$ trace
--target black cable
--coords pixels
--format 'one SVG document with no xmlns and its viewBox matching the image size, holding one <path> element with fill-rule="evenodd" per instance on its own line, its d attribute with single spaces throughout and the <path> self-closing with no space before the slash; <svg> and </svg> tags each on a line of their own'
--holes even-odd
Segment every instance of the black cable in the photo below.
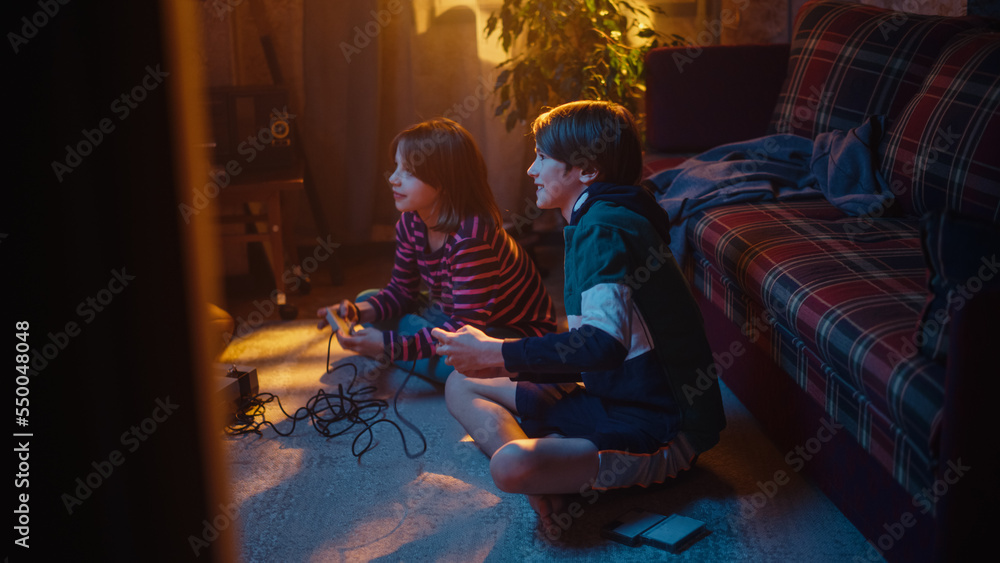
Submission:
<svg viewBox="0 0 1000 563">
<path fill-rule="evenodd" d="M 427 448 L 426 438 L 415 425 L 403 417 L 398 410 L 398 398 L 414 372 L 415 359 L 405 379 L 396 392 L 393 401 L 393 409 L 397 417 L 418 435 L 423 446 L 419 452 L 411 453 L 408 448 L 405 435 L 399 425 L 393 421 L 379 417 L 388 404 L 385 400 L 360 398 L 376 391 L 376 386 L 370 385 L 353 391 L 358 375 L 357 365 L 347 364 L 335 367 L 330 373 L 349 366 L 355 370 L 346 392 L 340 383 L 336 393 L 328 393 L 322 388 L 292 415 L 283 408 L 279 397 L 270 393 L 260 393 L 249 399 L 248 404 L 236 412 L 236 422 L 225 427 L 229 435 L 241 435 L 251 433 L 262 434 L 261 427 L 270 427 L 276 434 L 286 437 L 294 433 L 297 422 L 309 418 L 317 432 L 328 438 L 336 437 L 345 434 L 359 424 L 364 426 L 352 443 L 352 454 L 360 459 L 362 455 L 375 447 L 373 428 L 380 423 L 389 423 L 400 433 L 405 455 L 411 460 L 424 454 Z M 265 405 L 275 400 L 283 414 L 292 421 L 292 428 L 287 432 L 282 432 L 265 417 Z M 357 451 L 358 441 L 367 433 L 368 441 L 361 451 Z M 328 367 L 333 334 L 328 342 L 327 361 Z M 342 422 L 346 425 L 339 430 L 331 430 L 331 426 Z"/>
<path fill-rule="evenodd" d="M 416 453 L 410 453 L 407 447 L 405 435 L 400 427 L 394 422 L 387 419 L 380 419 L 366 426 L 366 428 L 359 433 L 352 444 L 352 452 L 354 451 L 355 445 L 362 435 L 366 433 L 369 435 L 368 445 L 362 450 L 362 454 L 373 447 L 372 442 L 374 439 L 372 429 L 376 424 L 384 422 L 392 425 L 400 434 L 402 441 L 405 455 L 410 459 L 414 459 L 422 455 L 426 452 L 427 446 L 425 437 L 416 426 L 401 415 L 398 410 L 398 399 L 401 392 L 413 374 L 414 376 L 415 359 L 403 382 L 397 390 L 393 400 L 393 409 L 396 415 L 400 420 L 414 431 L 419 436 L 422 443 L 422 449 Z M 361 454 L 355 453 L 359 458 Z"/>
</svg>

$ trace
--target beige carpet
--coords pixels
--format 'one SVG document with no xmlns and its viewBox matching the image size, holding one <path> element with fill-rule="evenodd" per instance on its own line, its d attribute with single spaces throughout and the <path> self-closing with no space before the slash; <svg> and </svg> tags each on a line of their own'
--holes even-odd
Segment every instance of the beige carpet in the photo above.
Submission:
<svg viewBox="0 0 1000 563">
<path fill-rule="evenodd" d="M 721 445 L 702 456 L 697 467 L 684 477 L 660 487 L 608 493 L 582 498 L 576 518 L 566 517 L 566 528 L 555 538 L 545 535 L 524 497 L 500 492 L 489 477 L 488 462 L 446 410 L 442 388 L 414 377 L 408 380 L 397 404 L 401 415 L 414 423 L 427 439 L 426 453 L 412 460 L 405 455 L 399 432 L 385 422 L 374 427 L 375 447 L 359 459 L 351 453 L 357 430 L 336 438 L 323 437 L 307 422 L 299 422 L 289 438 L 272 431 L 226 438 L 240 549 L 244 561 L 590 561 L 694 560 L 698 561 L 841 561 L 869 555 L 868 544 L 831 503 L 784 462 L 785 455 L 764 438 L 750 416 L 724 389 L 729 425 Z M 257 367 L 261 391 L 276 394 L 290 414 L 321 389 L 334 393 L 338 384 L 349 385 L 354 368 L 346 367 L 324 374 L 329 331 L 317 331 L 313 320 L 267 323 L 245 337 L 232 341 L 222 360 Z M 677 513 L 704 521 L 712 533 L 675 556 L 648 546 L 630 548 L 600 538 L 599 527 L 633 507 L 664 514 Z M 355 389 L 369 383 L 378 386 L 375 396 L 390 402 L 382 417 L 399 422 L 391 402 L 407 374 L 400 369 L 361 373 Z M 266 416 L 284 433 L 293 427 L 273 402 L 266 406 Z M 353 364 L 354 355 L 341 350 L 334 339 L 331 352 L 335 365 Z M 410 453 L 423 448 L 416 433 L 401 423 Z M 789 476 L 788 483 L 771 486 L 778 470 Z"/>
</svg>

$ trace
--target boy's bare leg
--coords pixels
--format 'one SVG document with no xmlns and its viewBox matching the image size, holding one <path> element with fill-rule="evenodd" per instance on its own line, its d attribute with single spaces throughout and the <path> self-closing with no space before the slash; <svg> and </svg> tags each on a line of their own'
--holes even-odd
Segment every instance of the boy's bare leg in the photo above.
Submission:
<svg viewBox="0 0 1000 563">
<path fill-rule="evenodd" d="M 546 438 L 513 440 L 502 447 L 491 458 L 491 473 L 498 487 L 506 492 L 526 494 L 564 494 L 579 493 L 592 483 L 597 476 L 599 465 L 598 450 L 591 441 L 581 438 L 550 437 Z"/>
<path fill-rule="evenodd" d="M 449 410 L 468 432 L 479 448 L 491 458 L 491 473 L 497 486 L 506 492 L 525 494 L 547 529 L 553 527 L 552 514 L 565 509 L 567 494 L 581 494 L 597 477 L 599 460 L 597 449 L 588 439 L 555 437 L 528 439 L 514 417 L 516 409 L 516 383 L 505 378 L 489 379 L 468 378 L 455 371 L 446 382 L 446 400 Z"/>
<path fill-rule="evenodd" d="M 457 372 L 452 372 L 446 383 L 446 403 L 450 412 L 463 426 L 478 446 L 490 458 L 505 444 L 513 440 L 527 439 L 513 414 L 516 410 L 516 383 L 506 378 L 480 379 L 469 378 Z"/>
<path fill-rule="evenodd" d="M 515 440 L 500 448 L 492 458 L 490 468 L 494 481 L 500 489 L 508 492 L 525 494 L 547 531 L 554 528 L 553 515 L 565 511 L 573 496 L 577 495 L 588 489 L 597 477 L 599 466 L 597 447 L 587 439 L 554 437 L 548 438 Z"/>
</svg>

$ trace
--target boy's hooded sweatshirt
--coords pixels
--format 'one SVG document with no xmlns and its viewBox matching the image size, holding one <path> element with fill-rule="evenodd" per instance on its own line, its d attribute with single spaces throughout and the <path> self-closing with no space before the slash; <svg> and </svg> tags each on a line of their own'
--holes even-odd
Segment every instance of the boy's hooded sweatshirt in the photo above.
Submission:
<svg viewBox="0 0 1000 563">
<path fill-rule="evenodd" d="M 641 416 L 645 410 L 670 415 L 697 451 L 705 451 L 717 443 L 719 432 L 726 426 L 718 382 L 707 375 L 713 359 L 704 331 L 700 311 L 680 270 L 669 249 L 669 219 L 644 187 L 594 183 L 578 198 L 569 225 L 564 229 L 565 249 L 565 303 L 569 332 L 507 341 L 502 345 L 506 370 L 519 373 L 517 379 L 540 382 L 582 380 L 588 393 L 600 397 L 607 411 L 625 416 Z"/>
</svg>

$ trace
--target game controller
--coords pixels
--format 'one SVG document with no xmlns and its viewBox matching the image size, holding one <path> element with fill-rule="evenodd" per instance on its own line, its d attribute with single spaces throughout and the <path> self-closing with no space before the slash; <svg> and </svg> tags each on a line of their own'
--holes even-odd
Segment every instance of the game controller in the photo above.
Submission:
<svg viewBox="0 0 1000 563">
<path fill-rule="evenodd" d="M 337 314 L 335 312 L 333 307 L 326 307 L 326 317 L 327 321 L 331 327 L 349 337 L 352 333 L 352 326 L 343 318 Z"/>
</svg>

